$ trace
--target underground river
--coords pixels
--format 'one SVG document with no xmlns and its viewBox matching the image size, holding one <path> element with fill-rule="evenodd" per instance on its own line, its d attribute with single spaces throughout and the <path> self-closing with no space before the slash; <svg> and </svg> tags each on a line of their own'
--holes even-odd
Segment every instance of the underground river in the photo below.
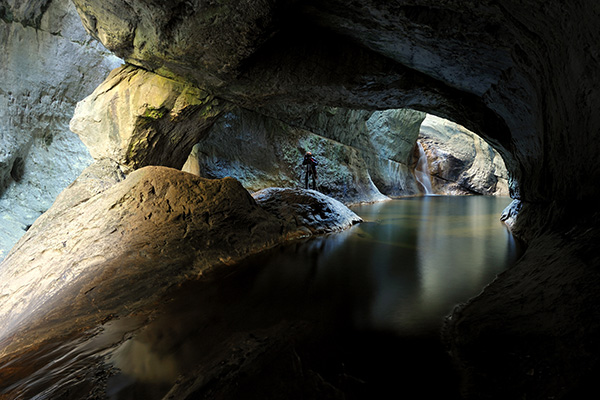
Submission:
<svg viewBox="0 0 600 400">
<path fill-rule="evenodd" d="M 366 221 L 343 232 L 288 244 L 251 258 L 234 273 L 184 285 L 161 303 L 152 318 L 115 319 L 104 326 L 101 335 L 56 347 L 47 363 L 28 376 L 11 377 L 11 388 L 4 387 L 4 394 L 41 395 L 40 399 L 51 398 L 59 386 L 73 385 L 78 375 L 100 356 L 107 356 L 111 376 L 105 381 L 109 399 L 162 399 L 176 381 L 189 388 L 192 384 L 185 374 L 207 376 L 226 365 L 230 370 L 257 353 L 269 355 L 269 348 L 284 355 L 289 348 L 298 361 L 291 362 L 293 368 L 318 374 L 320 381 L 329 382 L 349 398 L 428 398 L 441 395 L 445 399 L 458 399 L 458 379 L 439 339 L 442 323 L 455 305 L 475 296 L 497 275 L 516 261 L 520 251 L 499 218 L 501 212 L 510 202 L 510 198 L 474 196 L 425 196 L 352 207 Z M 274 358 L 268 380 L 248 377 L 240 394 L 228 388 L 230 398 L 270 398 L 261 388 L 276 381 L 283 387 L 272 389 L 285 398 L 296 398 L 285 391 L 290 390 L 300 398 L 310 398 L 310 394 L 286 387 L 286 369 L 291 363 Z M 77 361 L 71 361 L 55 362 L 58 357 Z"/>
</svg>

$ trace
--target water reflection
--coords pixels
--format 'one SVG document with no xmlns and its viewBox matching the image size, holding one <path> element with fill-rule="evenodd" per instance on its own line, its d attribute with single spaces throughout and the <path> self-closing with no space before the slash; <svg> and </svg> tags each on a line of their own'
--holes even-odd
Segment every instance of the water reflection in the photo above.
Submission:
<svg viewBox="0 0 600 400">
<path fill-rule="evenodd" d="M 213 282 L 200 282 L 184 288 L 167 303 L 157 319 L 115 353 L 111 361 L 124 372 L 114 383 L 113 388 L 126 384 L 129 380 L 167 382 L 210 356 L 237 334 L 266 328 L 284 320 L 309 320 L 326 327 L 329 331 L 392 331 L 402 336 L 428 335 L 439 330 L 442 321 L 454 305 L 473 297 L 500 272 L 515 261 L 518 254 L 509 234 L 499 220 L 500 213 L 511 199 L 488 197 L 452 197 L 434 196 L 397 200 L 354 208 L 365 222 L 343 232 L 281 247 L 251 259 L 235 275 Z"/>
<path fill-rule="evenodd" d="M 504 198 L 432 196 L 406 199 L 358 207 L 354 210 L 367 221 L 342 233 L 314 240 L 301 246 L 282 249 L 273 262 L 277 267 L 265 267 L 258 278 L 257 292 L 285 287 L 288 295 L 295 282 L 305 281 L 311 296 L 307 301 L 332 306 L 335 301 L 345 306 L 334 311 L 352 314 L 352 323 L 355 327 L 371 329 L 390 329 L 418 334 L 424 331 L 438 329 L 442 319 L 456 303 L 462 302 L 475 295 L 500 272 L 516 260 L 517 250 L 511 236 L 498 219 L 499 214 L 510 200 Z"/>
</svg>

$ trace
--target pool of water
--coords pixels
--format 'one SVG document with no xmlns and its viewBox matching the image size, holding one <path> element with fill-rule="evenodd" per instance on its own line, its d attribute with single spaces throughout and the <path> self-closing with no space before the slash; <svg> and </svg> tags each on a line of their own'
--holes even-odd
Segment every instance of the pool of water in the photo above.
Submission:
<svg viewBox="0 0 600 400">
<path fill-rule="evenodd" d="M 138 315 L 133 319 L 117 319 L 102 326 L 103 334 L 65 344 L 56 344 L 56 350 L 40 356 L 26 355 L 39 359 L 47 358 L 44 369 L 18 380 L 11 389 L 40 399 L 53 398 L 59 384 L 78 396 L 75 386 L 86 392 L 95 378 L 82 383 L 83 371 L 102 358 L 120 372 L 108 379 L 106 397 L 113 400 L 161 399 L 181 376 L 198 374 L 200 364 L 207 372 L 220 364 L 251 340 L 269 346 L 280 342 L 281 326 L 311 326 L 310 346 L 298 342 L 295 352 L 305 369 L 311 369 L 343 391 L 347 399 L 396 398 L 431 398 L 458 399 L 458 378 L 440 340 L 440 328 L 454 306 L 475 296 L 502 271 L 514 263 L 519 255 L 519 249 L 499 218 L 502 211 L 510 202 L 509 198 L 471 196 L 463 197 L 427 196 L 400 199 L 352 208 L 365 220 L 346 231 L 287 244 L 248 259 L 232 273 L 186 284 L 170 294 L 153 311 L 151 319 Z M 126 337 L 118 347 L 110 347 L 114 337 Z M 273 379 L 266 378 L 256 385 L 271 386 Z M 247 391 L 229 398 L 252 398 Z M 278 398 L 312 398 L 294 392 L 298 396 Z M 258 392 L 254 398 L 268 398 Z"/>
<path fill-rule="evenodd" d="M 327 362 L 320 364 L 322 369 L 332 371 L 343 364 L 344 371 L 366 385 L 359 399 L 396 392 L 400 395 L 410 389 L 424 395 L 443 395 L 447 399 L 458 398 L 457 378 L 439 339 L 442 322 L 455 305 L 477 295 L 496 275 L 515 262 L 518 250 L 511 236 L 499 219 L 501 212 L 511 201 L 507 198 L 426 196 L 359 206 L 353 209 L 366 221 L 343 232 L 285 245 L 251 258 L 233 275 L 219 279 L 219 284 L 200 282 L 188 285 L 164 306 L 159 317 L 139 335 L 120 349 L 113 358 L 113 363 L 124 372 L 113 380 L 113 392 L 122 387 L 147 391 L 147 385 L 138 382 L 163 382 L 167 387 L 180 374 L 188 370 L 236 332 L 250 332 L 276 325 L 281 321 L 308 321 L 319 327 L 323 340 L 317 351 L 327 355 Z"/>
</svg>

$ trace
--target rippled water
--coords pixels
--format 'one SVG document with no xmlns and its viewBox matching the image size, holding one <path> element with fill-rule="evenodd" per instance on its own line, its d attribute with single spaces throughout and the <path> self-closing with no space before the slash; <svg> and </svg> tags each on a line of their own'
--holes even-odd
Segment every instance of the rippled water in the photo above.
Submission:
<svg viewBox="0 0 600 400">
<path fill-rule="evenodd" d="M 160 399 L 179 375 L 192 369 L 241 332 L 252 332 L 276 325 L 282 321 L 308 321 L 322 328 L 327 339 L 318 351 L 334 354 L 328 362 L 350 373 L 369 387 L 364 398 L 372 398 L 373 393 L 417 391 L 423 396 L 443 394 L 445 399 L 457 398 L 456 377 L 437 337 L 444 319 L 455 305 L 477 295 L 496 275 L 515 262 L 519 251 L 498 216 L 510 202 L 509 198 L 428 196 L 402 199 L 353 208 L 366 221 L 344 232 L 286 245 L 252 258 L 236 273 L 213 282 L 198 282 L 187 285 L 171 295 L 159 311 L 159 316 L 110 354 L 110 362 L 122 372 L 109 380 L 108 395 L 111 399 Z M 114 333 L 124 321 L 115 321 L 110 331 Z M 87 343 L 86 356 L 95 356 Z M 27 386 L 26 379 L 19 384 Z"/>
</svg>

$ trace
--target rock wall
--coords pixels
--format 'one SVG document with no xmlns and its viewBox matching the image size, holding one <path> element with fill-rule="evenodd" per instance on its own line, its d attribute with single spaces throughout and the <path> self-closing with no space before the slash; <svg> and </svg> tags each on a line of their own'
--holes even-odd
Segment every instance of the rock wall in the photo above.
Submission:
<svg viewBox="0 0 600 400">
<path fill-rule="evenodd" d="M 138 0 L 74 0 L 88 30 L 111 50 L 130 63 L 172 79 L 188 82 L 247 109 L 267 109 L 270 104 L 310 104 L 371 110 L 409 107 L 446 117 L 478 133 L 501 153 L 512 178 L 510 192 L 523 204 L 512 227 L 530 246 L 520 263 L 489 286 L 479 297 L 458 308 L 447 324 L 448 343 L 468 382 L 467 398 L 506 398 L 506 388 L 516 387 L 510 398 L 579 398 L 577 390 L 591 388 L 599 365 L 595 339 L 600 333 L 597 315 L 588 312 L 590 305 L 598 305 L 596 283 L 600 262 L 596 251 L 600 218 L 595 206 L 599 191 L 600 163 L 597 134 L 600 130 L 600 88 L 598 84 L 600 32 L 597 28 L 600 6 L 596 0 L 548 1 L 518 0 L 469 2 L 418 0 L 409 2 L 353 1 L 204 1 L 151 2 Z M 23 164 L 12 154 L 3 170 L 18 181 Z M 1 7 L 3 33 L 14 18 L 16 7 Z M 541 314 L 543 323 L 528 323 L 526 333 L 512 325 Z M 22 11 L 41 10 L 48 2 L 24 2 Z M 41 18 L 21 18 L 26 29 Z M 544 287 L 552 287 L 552 297 L 544 297 Z M 577 377 L 563 384 L 557 377 Z M 496 351 L 499 341 L 503 343 L 503 352 Z"/>
<path fill-rule="evenodd" d="M 68 0 L 54 0 L 31 3 L 25 2 L 4 2 L 0 6 L 0 40 L 3 49 L 0 58 L 0 261 L 27 229 L 42 212 L 48 209 L 61 190 L 70 184 L 91 161 L 88 151 L 68 127 L 76 102 L 91 92 L 103 80 L 110 70 L 121 64 L 121 60 L 110 54 L 102 45 L 91 38 L 85 31 L 73 4 Z"/>
<path fill-rule="evenodd" d="M 125 66 L 114 70 L 108 78 L 90 95 L 77 104 L 70 126 L 71 130 L 78 135 L 96 160 L 109 158 L 128 168 L 135 169 L 150 165 L 160 165 L 178 168 L 182 167 L 194 144 L 204 135 L 221 113 L 228 106 L 219 104 L 218 100 L 201 89 L 131 66 Z"/>
<path fill-rule="evenodd" d="M 235 177 L 251 192 L 270 187 L 304 188 L 304 173 L 302 161 L 305 151 L 312 151 L 319 163 L 317 167 L 317 185 L 319 191 L 346 203 L 354 203 L 387 199 L 372 182 L 367 166 L 359 150 L 299 128 L 292 127 L 281 121 L 242 109 L 238 109 L 224 115 L 215 125 L 206 138 L 195 146 L 183 169 L 205 177 L 216 178 Z"/>
<path fill-rule="evenodd" d="M 282 114 L 283 118 L 305 128 L 296 128 L 280 120 L 239 108 L 224 115 L 195 147 L 183 170 L 203 176 L 217 178 L 231 176 L 240 180 L 247 189 L 255 191 L 269 187 L 285 187 L 296 188 L 304 186 L 304 171 L 301 164 L 304 153 L 310 150 L 318 160 L 318 187 L 320 191 L 347 204 L 382 200 L 390 196 L 412 195 L 418 192 L 411 167 L 412 148 L 425 114 L 409 110 L 394 110 L 379 112 L 356 111 L 332 108 L 294 110 L 293 118 L 288 112 Z"/>
<path fill-rule="evenodd" d="M 375 186 L 384 194 L 388 196 L 405 196 L 419 193 L 412 171 L 414 162 L 412 153 L 421 123 L 425 117 L 424 113 L 408 109 L 396 109 L 379 111 L 354 110 L 329 107 L 325 108 L 321 107 L 305 113 L 302 118 L 301 124 L 316 133 L 359 150 Z"/>
<path fill-rule="evenodd" d="M 428 158 L 428 165 L 432 180 L 433 189 L 435 193 L 452 195 L 469 194 L 501 195 L 509 196 L 508 173 L 501 157 L 497 152 L 477 135 L 461 126 L 438 117 L 428 114 L 421 126 L 419 137 L 419 141 L 422 145 Z"/>
</svg>

